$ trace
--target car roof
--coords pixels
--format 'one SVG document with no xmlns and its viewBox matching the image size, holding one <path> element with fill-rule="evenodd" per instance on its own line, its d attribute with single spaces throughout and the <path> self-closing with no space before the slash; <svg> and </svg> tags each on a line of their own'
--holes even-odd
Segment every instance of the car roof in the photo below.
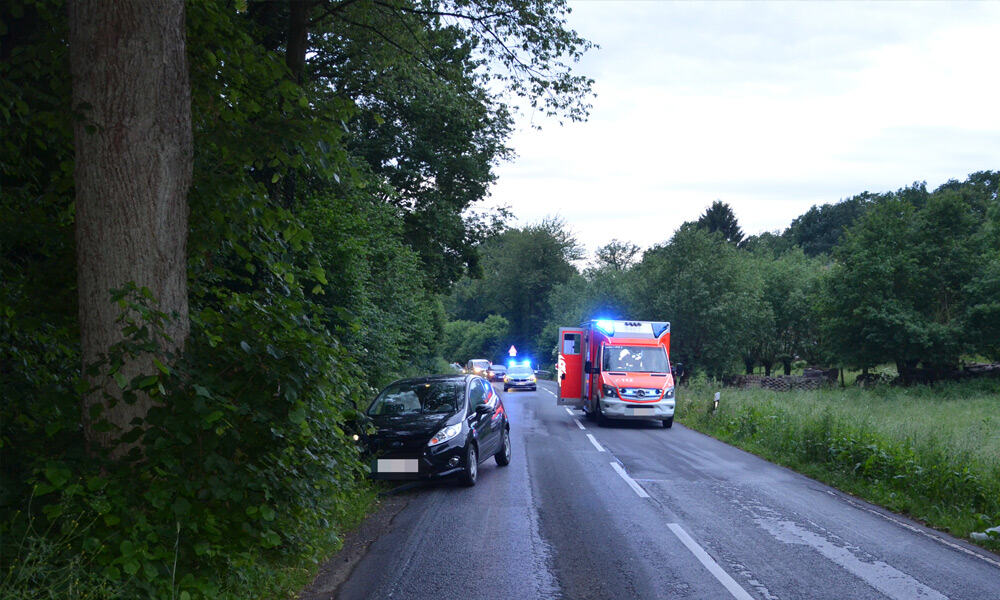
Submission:
<svg viewBox="0 0 1000 600">
<path fill-rule="evenodd" d="M 429 383 L 447 381 L 461 381 L 465 382 L 478 376 L 467 374 L 440 374 L 410 378 L 406 378 L 394 381 L 391 385 L 404 383 L 411 384 Z"/>
</svg>

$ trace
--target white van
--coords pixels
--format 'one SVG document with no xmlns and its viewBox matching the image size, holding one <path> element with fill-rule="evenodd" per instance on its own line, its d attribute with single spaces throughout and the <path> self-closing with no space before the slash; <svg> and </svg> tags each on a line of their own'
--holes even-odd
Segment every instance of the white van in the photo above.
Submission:
<svg viewBox="0 0 1000 600">
<path fill-rule="evenodd" d="M 491 366 L 492 363 L 486 359 L 471 359 L 466 364 L 465 371 L 468 373 L 483 376 L 485 376 L 486 372 Z"/>
</svg>

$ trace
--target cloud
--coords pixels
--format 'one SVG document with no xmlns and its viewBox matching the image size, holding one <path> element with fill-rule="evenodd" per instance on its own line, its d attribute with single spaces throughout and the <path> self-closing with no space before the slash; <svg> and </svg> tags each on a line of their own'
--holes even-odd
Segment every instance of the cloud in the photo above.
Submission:
<svg viewBox="0 0 1000 600">
<path fill-rule="evenodd" d="M 1000 168 L 1000 80 L 994 70 L 1000 36 L 1000 4 L 912 3 L 665 3 L 574 2 L 570 25 L 603 47 L 583 60 L 579 69 L 595 78 L 598 96 L 588 123 L 520 130 L 511 141 L 520 158 L 501 167 L 493 196 L 526 222 L 559 212 L 591 250 L 615 237 L 647 246 L 665 240 L 680 223 L 696 218 L 715 198 L 730 203 L 746 233 L 780 229 L 815 203 L 833 202 L 866 190 L 885 192 L 924 179 L 931 187 L 977 170 Z"/>
</svg>

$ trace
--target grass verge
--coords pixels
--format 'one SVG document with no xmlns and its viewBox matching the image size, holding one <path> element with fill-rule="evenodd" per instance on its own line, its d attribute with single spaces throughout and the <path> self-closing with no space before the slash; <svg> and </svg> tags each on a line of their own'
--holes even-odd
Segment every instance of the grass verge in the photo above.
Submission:
<svg viewBox="0 0 1000 600">
<path fill-rule="evenodd" d="M 684 390 L 678 399 L 678 420 L 690 427 L 891 510 L 908 515 L 931 526 L 969 540 L 969 533 L 1000 524 L 1000 381 L 978 381 L 906 388 L 880 387 L 872 389 L 840 388 L 811 391 L 777 392 L 759 389 L 748 390 L 722 389 L 719 409 L 712 413 L 713 394 L 721 388 L 710 383 L 696 382 Z M 1000 539 L 976 542 L 994 551 L 1000 551 Z"/>
</svg>

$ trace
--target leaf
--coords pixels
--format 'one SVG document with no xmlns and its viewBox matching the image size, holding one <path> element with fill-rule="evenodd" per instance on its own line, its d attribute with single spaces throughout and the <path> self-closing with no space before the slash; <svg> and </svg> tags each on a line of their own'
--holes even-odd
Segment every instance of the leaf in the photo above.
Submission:
<svg viewBox="0 0 1000 600">
<path fill-rule="evenodd" d="M 249 344 L 245 341 L 241 341 L 240 344 L 241 349 L 248 354 L 251 353 L 251 348 Z"/>
<path fill-rule="evenodd" d="M 128 385 L 128 381 L 124 375 L 119 371 L 115 371 L 112 375 L 114 379 L 120 388 L 124 390 Z"/>
<path fill-rule="evenodd" d="M 163 374 L 168 375 L 170 374 L 170 369 L 160 361 L 154 357 L 153 362 L 157 369 L 161 371 Z"/>
<path fill-rule="evenodd" d="M 196 384 L 193 387 L 197 395 L 203 397 L 211 399 L 212 396 L 209 390 L 203 386 Z"/>
<path fill-rule="evenodd" d="M 44 473 L 46 478 L 57 488 L 62 488 L 71 476 L 71 471 L 63 465 L 56 463 L 49 463 L 45 468 Z"/>
</svg>

